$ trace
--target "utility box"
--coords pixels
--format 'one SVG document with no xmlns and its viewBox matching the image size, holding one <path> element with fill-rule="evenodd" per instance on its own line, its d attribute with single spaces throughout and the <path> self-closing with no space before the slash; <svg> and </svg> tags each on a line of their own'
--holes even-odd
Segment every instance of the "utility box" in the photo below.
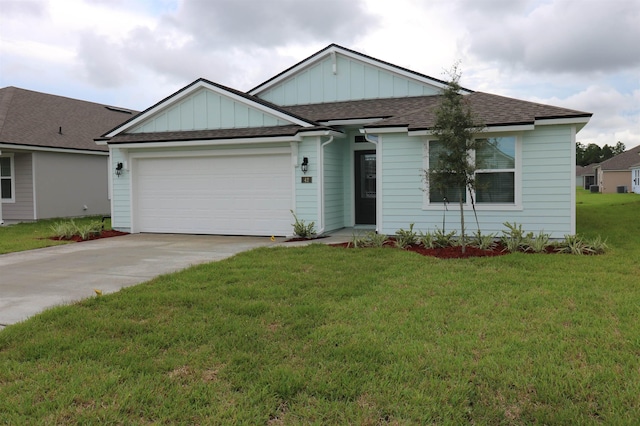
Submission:
<svg viewBox="0 0 640 426">
<path fill-rule="evenodd" d="M 590 188 L 589 187 L 591 193 L 598 193 L 599 191 L 599 186 L 597 185 L 591 185 Z"/>
<path fill-rule="evenodd" d="M 627 186 L 617 186 L 617 193 L 627 193 L 628 191 L 628 190 Z"/>
</svg>

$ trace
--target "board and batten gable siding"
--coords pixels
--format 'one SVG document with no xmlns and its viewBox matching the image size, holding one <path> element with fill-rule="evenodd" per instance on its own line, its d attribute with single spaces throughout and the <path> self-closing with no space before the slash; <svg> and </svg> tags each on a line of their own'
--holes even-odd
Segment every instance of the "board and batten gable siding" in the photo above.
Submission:
<svg viewBox="0 0 640 426">
<path fill-rule="evenodd" d="M 258 95 L 261 98 L 282 106 L 356 100 L 431 95 L 442 93 L 439 88 L 424 83 L 365 63 L 336 53 L 336 72 L 333 71 L 333 60 L 331 55 L 301 71 Z"/>
<path fill-rule="evenodd" d="M 575 233 L 573 218 L 573 177 L 574 170 L 572 150 L 575 144 L 572 125 L 540 126 L 534 130 L 519 134 L 517 152 L 521 155 L 520 170 L 516 170 L 516 191 L 520 191 L 521 201 L 520 206 L 504 209 L 494 206 L 487 208 L 476 205 L 479 224 L 483 234 L 496 233 L 500 235 L 506 222 L 521 224 L 525 231 L 550 233 L 552 238 L 562 238 L 566 234 Z M 457 205 L 450 204 L 447 211 L 439 207 L 424 208 L 426 194 L 423 190 L 424 148 L 425 139 L 399 134 L 384 135 L 382 146 L 384 158 L 382 174 L 383 212 L 382 233 L 393 234 L 400 228 L 407 229 L 413 222 L 417 231 L 433 231 L 442 227 L 444 213 L 446 231 L 455 230 L 460 233 L 460 215 Z M 468 233 L 474 232 L 477 226 L 471 206 L 465 206 L 465 221 Z M 518 175 L 522 180 L 518 184 Z"/>
<path fill-rule="evenodd" d="M 207 89 L 202 89 L 182 99 L 177 103 L 160 112 L 132 129 L 131 133 L 142 133 L 176 131 L 205 130 L 256 127 L 264 127 L 286 125 L 290 123 Z"/>
<path fill-rule="evenodd" d="M 34 200 L 33 163 L 33 153 L 22 153 L 18 152 L 13 155 L 14 174 L 15 182 L 15 195 L 14 193 L 15 202 L 2 202 L 2 220 L 32 220 L 36 219 L 34 204 Z"/>
<path fill-rule="evenodd" d="M 324 151 L 324 224 L 325 231 L 329 231 L 339 229 L 345 227 L 345 188 L 344 184 L 345 180 L 345 172 L 344 165 L 345 159 L 349 159 L 349 154 L 348 150 L 349 146 L 347 139 L 337 139 L 325 146 Z"/>
</svg>

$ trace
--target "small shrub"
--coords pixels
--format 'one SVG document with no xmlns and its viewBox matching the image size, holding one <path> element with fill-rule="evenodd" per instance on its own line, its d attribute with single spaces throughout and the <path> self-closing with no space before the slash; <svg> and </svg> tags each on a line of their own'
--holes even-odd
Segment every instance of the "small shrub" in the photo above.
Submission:
<svg viewBox="0 0 640 426">
<path fill-rule="evenodd" d="M 411 223 L 408 230 L 400 229 L 396 232 L 396 246 L 403 248 L 412 245 L 416 244 L 418 240 L 418 234 L 413 230 L 414 226 L 414 223 Z"/>
<path fill-rule="evenodd" d="M 293 211 L 294 210 L 290 210 L 294 218 L 295 222 L 296 223 L 292 224 L 294 230 L 294 234 L 301 238 L 312 238 L 316 233 L 315 226 L 315 222 L 311 222 L 306 225 L 304 220 L 299 220 Z"/>
<path fill-rule="evenodd" d="M 357 234 L 354 232 L 351 237 L 349 244 L 348 242 L 349 247 L 359 248 L 367 246 L 367 242 L 366 237 L 361 234 Z"/>
<path fill-rule="evenodd" d="M 480 230 L 477 230 L 473 235 L 470 242 L 470 246 L 483 250 L 493 250 L 496 246 L 496 233 L 486 234 L 482 234 Z"/>
<path fill-rule="evenodd" d="M 81 240 L 86 240 L 93 236 L 99 235 L 102 229 L 102 223 L 98 221 L 93 221 L 83 225 L 75 225 L 76 231 L 76 235 L 80 236 Z"/>
<path fill-rule="evenodd" d="M 565 235 L 564 240 L 563 240 L 557 244 L 556 251 L 563 253 L 568 253 L 578 255 L 586 255 L 603 254 L 608 248 L 606 242 L 599 236 L 591 240 L 586 240 L 582 237 L 578 235 Z"/>
<path fill-rule="evenodd" d="M 77 228 L 73 220 L 68 221 L 58 222 L 52 224 L 51 229 L 55 237 L 63 239 L 71 239 L 76 233 Z"/>
<path fill-rule="evenodd" d="M 534 237 L 532 233 L 527 234 L 524 239 L 523 245 L 524 251 L 530 251 L 536 253 L 540 253 L 544 252 L 549 245 L 550 235 L 540 231 L 537 236 Z"/>
<path fill-rule="evenodd" d="M 429 231 L 428 231 L 424 233 L 421 231 L 418 238 L 419 243 L 422 244 L 423 247 L 431 249 L 431 248 L 435 248 L 434 239 L 434 234 Z"/>
<path fill-rule="evenodd" d="M 522 250 L 524 246 L 525 242 L 528 237 L 533 237 L 533 234 L 525 235 L 521 225 L 514 223 L 505 222 L 503 225 L 509 230 L 502 230 L 503 235 L 500 240 L 506 251 L 513 253 Z"/>
<path fill-rule="evenodd" d="M 365 236 L 365 245 L 368 247 L 383 247 L 385 242 L 388 238 L 387 235 L 383 234 L 376 233 L 375 231 L 369 231 Z"/>
<path fill-rule="evenodd" d="M 434 247 L 439 248 L 443 248 L 452 246 L 456 245 L 456 239 L 455 237 L 457 232 L 455 230 L 448 233 L 446 233 L 438 228 L 437 228 L 433 235 L 433 241 Z"/>
</svg>

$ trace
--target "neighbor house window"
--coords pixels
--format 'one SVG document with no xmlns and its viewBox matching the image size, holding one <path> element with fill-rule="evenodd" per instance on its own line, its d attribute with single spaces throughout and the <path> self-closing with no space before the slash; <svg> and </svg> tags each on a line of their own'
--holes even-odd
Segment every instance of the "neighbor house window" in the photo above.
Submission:
<svg viewBox="0 0 640 426">
<path fill-rule="evenodd" d="M 14 191 L 13 160 L 12 156 L 4 155 L 6 156 L 0 156 L 0 192 L 2 201 L 14 201 Z"/>
<path fill-rule="evenodd" d="M 439 204 L 445 201 L 453 204 L 459 202 L 459 194 L 462 194 L 462 203 L 467 203 L 468 197 L 473 196 L 474 201 L 479 205 L 500 204 L 514 204 L 516 199 L 516 136 L 482 139 L 483 143 L 477 151 L 470 154 L 475 158 L 476 169 L 475 173 L 476 187 L 474 193 L 470 193 L 465 189 L 460 189 L 453 187 L 439 188 L 429 185 L 429 203 Z M 436 166 L 440 154 L 446 149 L 442 142 L 436 140 L 428 142 L 428 164 Z"/>
</svg>

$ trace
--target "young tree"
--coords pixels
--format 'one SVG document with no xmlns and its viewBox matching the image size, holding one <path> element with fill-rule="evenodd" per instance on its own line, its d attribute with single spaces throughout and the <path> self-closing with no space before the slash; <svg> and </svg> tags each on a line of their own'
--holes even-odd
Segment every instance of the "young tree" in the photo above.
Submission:
<svg viewBox="0 0 640 426">
<path fill-rule="evenodd" d="M 475 176 L 476 167 L 472 156 L 487 140 L 475 139 L 474 135 L 482 131 L 486 126 L 482 124 L 475 118 L 467 101 L 464 96 L 460 94 L 461 88 L 459 84 L 460 75 L 457 64 L 449 73 L 450 79 L 441 98 L 440 103 L 435 111 L 435 123 L 431 130 L 432 134 L 437 138 L 442 149 L 438 151 L 435 164 L 429 164 L 429 169 L 425 171 L 425 178 L 428 184 L 430 196 L 439 194 L 445 201 L 458 201 L 460 210 L 460 221 L 462 252 L 466 251 L 466 242 L 464 218 L 464 201 L 467 190 L 472 197 L 476 185 Z"/>
</svg>

